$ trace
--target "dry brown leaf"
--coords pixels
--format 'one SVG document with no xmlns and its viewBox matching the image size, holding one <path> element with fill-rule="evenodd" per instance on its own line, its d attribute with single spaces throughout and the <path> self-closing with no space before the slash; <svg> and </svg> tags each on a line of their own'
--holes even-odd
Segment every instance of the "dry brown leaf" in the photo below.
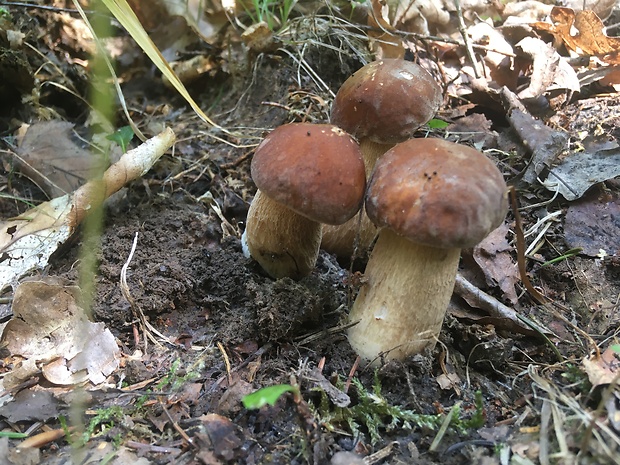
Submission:
<svg viewBox="0 0 620 465">
<path fill-rule="evenodd" d="M 619 376 L 620 361 L 617 353 L 613 348 L 613 346 L 609 346 L 599 357 L 595 355 L 591 357 L 584 357 L 582 363 L 584 370 L 588 376 L 588 378 L 593 387 L 605 384 L 610 384 Z"/>
<path fill-rule="evenodd" d="M 526 23 L 543 20 L 542 19 L 549 15 L 553 7 L 552 6 L 536 0 L 524 0 L 526 1 L 511 2 L 505 5 L 501 15 L 504 19 L 503 25 L 508 25 Z"/>
<path fill-rule="evenodd" d="M 604 254 L 611 255 L 620 252 L 620 196 L 605 192 L 598 194 L 594 192 L 592 194 L 571 204 L 568 209 L 564 221 L 564 234 L 567 245 L 571 248 L 578 247 L 582 249 L 581 253 L 593 257 L 600 256 Z"/>
<path fill-rule="evenodd" d="M 514 286 L 520 281 L 518 269 L 510 253 L 513 249 L 505 238 L 509 230 L 508 224 L 504 224 L 492 232 L 479 244 L 473 249 L 473 258 L 484 274 L 487 284 L 492 287 L 498 285 L 504 294 L 504 297 L 515 305 L 518 301 L 518 297 Z"/>
<path fill-rule="evenodd" d="M 560 56 L 553 47 L 537 38 L 531 37 L 524 37 L 515 47 L 532 60 L 532 69 L 529 86 L 517 93 L 520 99 L 534 99 L 541 96 L 551 85 L 555 80 L 559 68 Z"/>
<path fill-rule="evenodd" d="M 554 7 L 551 12 L 550 17 L 552 24 L 544 22 L 539 22 L 532 24 L 535 28 L 551 33 L 558 43 L 563 43 L 570 50 L 580 55 L 598 56 L 602 61 L 611 64 L 620 64 L 620 37 L 610 37 L 605 34 L 605 27 L 601 19 L 592 10 L 576 11 L 570 8 Z"/>
<path fill-rule="evenodd" d="M 418 0 L 405 2 L 401 1 L 390 2 L 391 8 L 394 12 L 393 16 L 394 18 L 393 25 L 400 30 L 408 32 L 412 32 L 424 35 L 436 34 L 438 29 L 442 29 L 450 23 L 450 14 L 447 10 L 444 2 L 435 0 Z"/>
<path fill-rule="evenodd" d="M 602 19 L 608 18 L 611 14 L 613 9 L 617 4 L 617 0 L 564 0 L 562 3 L 564 7 L 572 8 L 576 11 L 583 10 L 590 10 L 594 12 Z"/>
</svg>

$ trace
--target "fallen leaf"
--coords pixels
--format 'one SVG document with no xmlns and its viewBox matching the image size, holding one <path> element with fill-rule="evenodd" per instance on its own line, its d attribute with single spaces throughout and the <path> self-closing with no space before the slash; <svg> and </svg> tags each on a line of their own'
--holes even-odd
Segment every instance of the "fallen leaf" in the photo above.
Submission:
<svg viewBox="0 0 620 465">
<path fill-rule="evenodd" d="M 547 189 L 553 192 L 558 191 L 566 200 L 573 201 L 583 196 L 590 187 L 601 182 L 620 176 L 620 147 L 616 144 L 615 148 L 598 150 L 594 148 L 584 151 L 571 153 L 549 171 L 548 175 L 543 184 Z"/>
<path fill-rule="evenodd" d="M 509 228 L 506 223 L 492 232 L 480 243 L 474 247 L 473 254 L 473 258 L 484 274 L 489 287 L 499 286 L 503 293 L 505 298 L 513 304 L 518 303 L 518 297 L 514 286 L 520 281 L 518 269 L 510 253 L 514 249 L 509 244 L 506 238 Z"/>
<path fill-rule="evenodd" d="M 65 385 L 83 381 L 88 379 L 94 384 L 99 384 L 118 367 L 120 352 L 113 336 L 103 323 L 90 322 L 84 310 L 78 306 L 79 288 L 72 286 L 62 286 L 49 279 L 45 281 L 28 281 L 20 284 L 15 291 L 13 302 L 13 316 L 4 329 L 0 340 L 13 356 L 19 356 L 43 364 L 43 377 L 56 384 Z M 5 389 L 9 388 L 5 381 Z"/>
<path fill-rule="evenodd" d="M 442 390 L 447 390 L 457 388 L 461 384 L 461 380 L 456 373 L 443 373 L 436 377 L 436 381 L 439 385 Z"/>
<path fill-rule="evenodd" d="M 569 138 L 567 134 L 548 127 L 544 124 L 527 113 L 518 109 L 513 109 L 509 115 L 509 121 L 524 143 L 532 152 L 532 156 L 527 168 L 523 176 L 523 180 L 531 185 L 536 182 L 539 174 L 553 164 L 561 152 L 565 150 Z"/>
<path fill-rule="evenodd" d="M 3 406 L 0 415 L 4 417 L 9 421 L 13 423 L 24 421 L 40 421 L 45 422 L 52 418 L 56 418 L 59 414 L 58 403 L 53 394 L 48 390 L 44 390 L 37 387 L 20 390 L 15 396 L 13 401 L 9 402 Z"/>
<path fill-rule="evenodd" d="M 610 345 L 605 351 L 600 354 L 600 358 L 595 355 L 588 357 L 584 357 L 582 363 L 584 370 L 588 376 L 588 378 L 593 387 L 605 384 L 609 384 L 615 381 L 618 375 L 618 370 L 620 367 L 620 360 L 618 359 L 618 355 Z"/>
<path fill-rule="evenodd" d="M 487 78 L 492 81 L 499 87 L 505 86 L 512 90 L 516 88 L 519 75 L 518 71 L 514 68 L 514 58 L 515 54 L 512 45 L 507 41 L 502 33 L 491 25 L 485 22 L 481 22 L 468 28 L 468 34 L 474 44 L 485 46 L 490 48 L 482 56 L 485 65 L 484 71 L 488 70 L 488 74 Z"/>
<path fill-rule="evenodd" d="M 211 461 L 204 463 L 231 463 L 234 459 L 239 458 L 240 450 L 243 443 L 240 436 L 241 432 L 238 427 L 227 418 L 220 415 L 210 413 L 200 417 L 201 425 L 200 432 L 195 434 L 196 443 L 198 450 L 197 454 L 202 457 L 204 453 Z"/>
<path fill-rule="evenodd" d="M 570 205 L 564 219 L 564 235 L 568 248 L 582 248 L 581 253 L 592 257 L 599 256 L 602 250 L 611 255 L 618 253 L 620 249 L 620 195 L 603 193 L 599 195 L 588 196 Z"/>
<path fill-rule="evenodd" d="M 17 163 L 19 170 L 36 184 L 51 198 L 63 195 L 76 189 L 87 180 L 96 167 L 94 155 L 75 144 L 71 138 L 72 124 L 64 121 L 48 121 L 34 124 L 28 127 L 17 149 Z"/>
<path fill-rule="evenodd" d="M 590 10 L 597 14 L 601 19 L 605 19 L 611 15 L 613 9 L 617 4 L 617 0 L 564 0 L 562 4 L 566 7 L 572 8 L 576 11 L 585 10 Z"/>
<path fill-rule="evenodd" d="M 580 55 L 598 56 L 602 61 L 611 64 L 620 64 L 620 37 L 610 37 L 605 34 L 605 27 L 602 21 L 593 10 L 576 11 L 571 8 L 559 7 L 555 6 L 549 15 L 552 23 L 540 22 L 532 24 L 535 28 L 551 33 L 557 42 L 562 42 L 570 50 Z"/>
<path fill-rule="evenodd" d="M 517 94 L 520 99 L 534 99 L 543 95 L 555 80 L 558 72 L 560 60 L 560 56 L 552 46 L 537 38 L 531 37 L 526 37 L 516 44 L 516 49 L 528 57 L 532 60 L 532 70 L 530 76 L 530 82 L 528 86 Z"/>
</svg>

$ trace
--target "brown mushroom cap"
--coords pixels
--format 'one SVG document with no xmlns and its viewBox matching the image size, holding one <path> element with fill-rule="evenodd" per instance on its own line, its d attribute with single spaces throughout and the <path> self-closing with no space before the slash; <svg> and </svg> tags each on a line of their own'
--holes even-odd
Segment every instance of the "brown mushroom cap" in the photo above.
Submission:
<svg viewBox="0 0 620 465">
<path fill-rule="evenodd" d="M 361 153 L 358 145 L 351 136 L 336 126 L 325 124 L 294 123 L 278 127 L 270 133 L 257 148 L 251 164 L 251 174 L 256 185 L 264 194 L 299 214 L 318 222 L 330 224 L 341 224 L 354 216 L 362 205 L 365 188 L 365 173 Z"/>
<path fill-rule="evenodd" d="M 492 161 L 475 149 L 439 139 L 428 138 L 424 139 L 412 139 L 397 145 L 383 155 L 377 164 L 370 180 L 366 196 L 366 210 L 369 217 L 378 227 L 388 227 L 398 234 L 422 245 L 445 248 L 464 248 L 474 246 L 502 223 L 507 212 L 507 187 L 501 173 Z"/>
<path fill-rule="evenodd" d="M 330 122 L 342 128 L 359 139 L 367 138 L 380 144 L 393 144 L 403 141 L 412 136 L 417 129 L 432 119 L 442 102 L 442 90 L 427 71 L 415 63 L 399 59 L 385 59 L 367 64 L 347 79 L 338 91 L 332 106 Z"/>
</svg>

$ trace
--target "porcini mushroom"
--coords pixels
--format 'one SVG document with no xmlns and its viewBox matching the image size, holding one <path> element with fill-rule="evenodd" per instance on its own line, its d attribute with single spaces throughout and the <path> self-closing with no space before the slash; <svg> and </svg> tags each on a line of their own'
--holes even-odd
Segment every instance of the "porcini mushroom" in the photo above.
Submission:
<svg viewBox="0 0 620 465">
<path fill-rule="evenodd" d="M 436 343 L 454 285 L 461 249 L 474 246 L 502 223 L 507 212 L 507 187 L 501 173 L 492 161 L 475 149 L 443 140 L 429 139 L 412 139 L 397 145 L 383 155 L 377 164 L 369 181 L 365 203 L 368 216 L 380 231 L 365 271 L 365 279 L 350 313 L 350 322 L 359 322 L 348 330 L 348 337 L 352 346 L 363 359 L 372 360 L 383 354 L 386 359 L 402 359 Z"/>
<path fill-rule="evenodd" d="M 367 175 L 369 176 L 378 158 L 391 147 L 412 137 L 415 131 L 433 118 L 442 101 L 442 90 L 429 73 L 417 64 L 400 59 L 384 59 L 367 64 L 345 81 L 338 91 L 332 106 L 330 122 L 340 127 L 359 140 Z M 357 222 L 355 218 L 340 226 L 325 226 L 322 247 L 329 252 L 341 257 L 350 257 L 353 251 L 353 245 L 357 229 Z M 362 217 L 360 228 L 360 238 L 359 245 L 362 250 L 369 247 L 376 234 L 376 229 L 366 217 Z"/>
<path fill-rule="evenodd" d="M 298 279 L 309 274 L 316 264 L 321 240 L 321 223 L 340 224 L 354 216 L 362 205 L 365 188 L 365 171 L 358 144 L 345 132 L 336 126 L 324 124 L 295 123 L 278 127 L 266 137 L 256 150 L 251 163 L 251 175 L 258 189 L 249 209 L 245 230 L 242 240 L 244 247 L 269 275 L 275 278 L 289 277 Z"/>
</svg>

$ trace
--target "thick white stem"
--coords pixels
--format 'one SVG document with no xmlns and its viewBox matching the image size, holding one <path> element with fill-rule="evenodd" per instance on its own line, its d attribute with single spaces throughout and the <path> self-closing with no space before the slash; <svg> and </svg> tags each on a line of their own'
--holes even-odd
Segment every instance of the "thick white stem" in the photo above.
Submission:
<svg viewBox="0 0 620 465">
<path fill-rule="evenodd" d="M 364 256 L 375 237 L 377 233 L 377 229 L 366 215 L 362 212 L 362 219 L 357 215 L 341 225 L 323 225 L 323 237 L 321 247 L 328 252 L 334 254 L 339 257 L 348 259 L 352 257 L 355 243 L 359 230 L 358 248 L 359 252 L 359 256 Z M 393 147 L 393 144 L 381 144 L 373 142 L 368 139 L 363 139 L 360 143 L 360 147 L 365 167 L 366 179 L 369 179 L 373 169 L 378 159 L 388 150 Z"/>
<path fill-rule="evenodd" d="M 385 228 L 380 233 L 367 265 L 365 275 L 366 281 L 361 288 L 350 313 L 350 322 L 360 322 L 349 329 L 348 336 L 351 346 L 363 359 L 372 360 L 383 354 L 385 358 L 401 360 L 410 355 L 421 352 L 426 347 L 432 347 L 436 343 L 453 289 L 460 255 L 460 249 L 441 249 L 415 244 Z"/>
<path fill-rule="evenodd" d="M 285 277 L 299 279 L 310 274 L 316 263 L 321 240 L 321 224 L 298 214 L 271 199 L 259 190 L 256 194 L 249 208 L 244 236 L 247 247 L 251 255 L 270 276 L 277 279 Z"/>
</svg>

